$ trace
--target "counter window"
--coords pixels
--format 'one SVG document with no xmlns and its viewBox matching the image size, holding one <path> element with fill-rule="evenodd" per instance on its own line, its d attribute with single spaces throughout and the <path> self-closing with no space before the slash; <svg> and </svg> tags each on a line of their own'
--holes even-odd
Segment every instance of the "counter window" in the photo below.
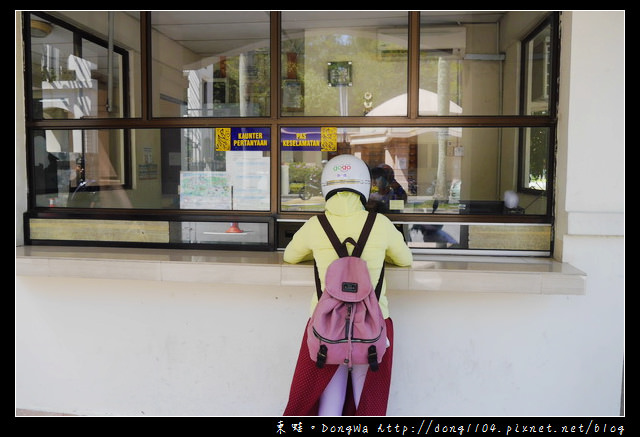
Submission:
<svg viewBox="0 0 640 437">
<path fill-rule="evenodd" d="M 559 30 L 560 11 L 263 11 L 257 10 L 161 11 L 21 11 L 25 66 L 25 119 L 29 230 L 34 240 L 55 241 L 73 228 L 57 221 L 86 220 L 69 241 L 85 241 L 117 221 L 122 227 L 109 243 L 127 244 L 126 226 L 144 222 L 133 244 L 231 246 L 255 247 L 266 250 L 283 249 L 299 225 L 325 208 L 320 179 L 325 162 L 339 154 L 354 154 L 368 163 L 372 184 L 367 208 L 388 215 L 415 250 L 532 250 L 539 254 L 551 251 L 560 41 Z M 496 229 L 513 236 L 508 244 L 494 237 Z M 236 222 L 245 233 L 225 232 Z"/>
<path fill-rule="evenodd" d="M 320 184 L 320 178 L 324 164 L 335 155 L 349 153 L 362 159 L 370 166 L 372 184 L 368 208 L 382 213 L 395 213 L 449 215 L 487 214 L 496 215 L 546 215 L 548 210 L 546 188 L 542 182 L 537 193 L 517 193 L 516 160 L 521 128 L 374 128 L 370 127 L 352 128 L 334 128 L 290 127 L 281 129 L 282 186 L 281 207 L 283 211 L 322 211 L 324 207 Z M 538 136 L 539 152 L 547 157 L 549 149 L 548 134 Z M 549 168 L 539 168 L 540 174 L 547 174 Z M 540 132 L 549 130 L 539 127 Z"/>
<path fill-rule="evenodd" d="M 239 128 L 222 128 L 145 129 L 125 130 L 118 129 L 82 130 L 34 130 L 33 145 L 36 205 L 45 207 L 201 210 L 216 210 L 269 211 L 270 204 L 270 128 Z"/>
</svg>

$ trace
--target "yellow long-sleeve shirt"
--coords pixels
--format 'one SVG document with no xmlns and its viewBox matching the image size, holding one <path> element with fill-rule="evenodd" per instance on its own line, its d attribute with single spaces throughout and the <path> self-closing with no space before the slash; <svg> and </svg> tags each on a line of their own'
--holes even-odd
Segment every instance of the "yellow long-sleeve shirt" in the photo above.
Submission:
<svg viewBox="0 0 640 437">
<path fill-rule="evenodd" d="M 408 266 L 412 264 L 412 254 L 405 242 L 402 235 L 386 216 L 379 213 L 368 239 L 361 257 L 366 261 L 371 276 L 372 284 L 377 284 L 380 273 L 385 261 L 400 266 Z M 285 262 L 294 263 L 315 259 L 323 290 L 325 273 L 330 263 L 339 257 L 336 253 L 317 218 L 314 216 L 307 221 L 294 235 L 291 241 L 286 247 L 283 258 Z M 364 208 L 357 194 L 350 192 L 339 192 L 326 201 L 325 214 L 341 242 L 351 236 L 355 241 L 360 234 L 368 213 Z M 389 317 L 388 301 L 386 295 L 386 281 L 384 281 L 379 301 L 384 317 Z M 315 307 L 318 297 L 314 291 L 311 302 L 311 312 Z M 354 246 L 347 244 L 350 254 Z"/>
</svg>

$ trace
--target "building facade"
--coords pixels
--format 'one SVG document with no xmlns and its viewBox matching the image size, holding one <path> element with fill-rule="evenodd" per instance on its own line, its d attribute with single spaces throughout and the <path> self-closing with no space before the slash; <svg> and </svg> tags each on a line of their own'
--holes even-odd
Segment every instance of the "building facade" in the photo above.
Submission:
<svg viewBox="0 0 640 437">
<path fill-rule="evenodd" d="M 180 83 L 164 77 L 143 89 L 119 87 L 120 96 L 141 94 L 141 104 L 124 111 L 121 97 L 110 98 L 121 112 L 115 117 L 87 119 L 76 90 L 42 77 L 40 102 L 50 115 L 35 118 L 31 99 L 25 105 L 25 86 L 21 12 L 16 12 L 16 408 L 92 415 L 279 415 L 284 405 L 312 286 L 307 279 L 308 266 L 281 266 L 277 251 L 299 222 L 319 208 L 298 192 L 330 152 L 307 150 L 298 141 L 303 128 L 330 128 L 331 147 L 362 155 L 373 164 L 390 164 L 413 202 L 396 198 L 388 214 L 402 227 L 417 253 L 414 268 L 392 272 L 391 311 L 400 336 L 425 336 L 423 350 L 406 350 L 399 339 L 389 415 L 619 415 L 622 409 L 624 342 L 624 115 L 624 12 L 562 11 L 559 22 L 557 117 L 522 111 L 517 99 L 480 87 L 446 91 L 447 115 L 422 113 L 421 85 L 429 80 L 405 75 L 404 115 L 390 113 L 397 89 L 364 114 L 349 115 L 369 110 L 366 90 L 359 90 L 365 100 L 355 105 L 353 90 L 362 71 L 342 58 L 332 58 L 322 90 L 314 91 L 313 41 L 326 35 L 319 31 L 279 39 L 293 50 L 284 54 L 283 95 L 266 104 L 258 68 L 244 68 L 251 78 L 233 77 L 235 65 L 217 60 L 208 80 L 202 80 L 208 67 L 191 68 L 203 103 L 196 108 L 188 94 L 177 104 L 170 89 Z M 518 178 L 523 132 L 554 131 L 546 140 L 553 155 L 550 185 L 538 193 Z M 187 203 L 203 201 L 192 178 L 220 171 L 220 160 L 253 189 L 236 198 L 226 194 L 227 183 L 206 182 L 223 193 L 218 204 L 183 208 Z M 430 245 L 433 241 L 412 241 L 410 225 L 415 222 L 446 226 L 466 247 Z M 492 77 L 493 56 L 510 56 L 508 48 L 490 53 L 467 50 L 465 54 L 486 56 L 459 64 L 461 78 Z M 82 205 L 56 204 L 69 201 L 77 187 L 58 170 L 80 163 L 85 174 L 101 176 L 100 190 L 88 190 L 75 197 Z M 388 68 L 403 57 L 395 26 L 389 26 L 376 41 L 377 62 Z M 539 242 L 538 228 L 546 229 L 546 246 L 504 247 L 491 243 L 492 226 L 517 227 L 513 241 Z M 244 249 L 219 238 L 208 244 L 202 237 L 222 233 L 234 222 L 258 237 Z M 216 150 L 225 128 L 235 141 L 269 139 L 268 151 Z M 230 322 L 238 304 L 254 302 L 244 328 L 228 335 L 212 334 Z M 256 351 L 266 357 L 273 348 L 293 359 L 255 366 L 251 358 Z M 48 187 L 44 173 L 47 154 L 68 163 L 57 168 L 55 182 Z M 504 191 L 518 192 L 525 214 L 504 210 Z M 220 361 L 219 350 L 238 343 L 238 362 Z M 420 31 L 410 30 L 406 49 L 419 54 Z M 89 74 L 83 83 L 101 97 L 100 77 Z M 143 222 L 130 245 L 122 238 L 133 222 Z M 466 33 L 463 41 L 479 43 L 482 26 Z M 501 96 L 491 114 L 482 113 L 485 101 Z M 241 62 L 264 63 L 258 48 Z M 420 56 L 408 57 L 408 71 L 418 72 Z M 503 76 L 503 90 L 521 90 L 506 84 L 520 75 Z M 461 205 L 489 209 L 461 215 Z M 279 340 L 267 348 L 256 333 Z M 76 113 L 55 105 L 75 101 Z M 280 31 L 294 28 L 283 13 Z M 114 228 L 107 246 L 97 237 Z M 45 141 L 44 155 L 37 155 L 37 137 Z M 331 106 L 331 124 L 318 119 Z M 452 55 L 459 34 L 448 35 Z M 445 206 L 434 220 L 436 198 Z M 447 264 L 456 253 L 464 266 Z M 253 177 L 265 173 L 267 188 Z M 179 172 L 160 168 L 173 161 Z M 75 73 L 91 67 L 77 61 Z M 526 183 L 540 182 L 529 170 Z M 498 241 L 505 242 L 510 230 L 502 230 Z M 250 99 L 234 104 L 237 93 Z M 487 249 L 492 258 L 475 257 Z M 58 79 L 70 78 L 67 67 Z M 91 154 L 81 145 L 96 145 Z M 153 74 L 163 70 L 158 59 Z"/>
</svg>

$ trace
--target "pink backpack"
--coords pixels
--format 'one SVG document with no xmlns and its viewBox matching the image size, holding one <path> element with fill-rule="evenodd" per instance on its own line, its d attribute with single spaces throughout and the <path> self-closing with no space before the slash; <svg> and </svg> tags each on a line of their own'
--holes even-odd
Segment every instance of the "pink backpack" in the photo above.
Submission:
<svg viewBox="0 0 640 437">
<path fill-rule="evenodd" d="M 317 216 L 339 257 L 329 265 L 325 278 L 325 291 L 320 290 L 317 268 L 315 268 L 317 290 L 319 299 L 307 327 L 307 342 L 311 358 L 320 369 L 326 364 L 346 364 L 350 367 L 354 364 L 368 364 L 373 371 L 377 370 L 387 346 L 386 324 L 378 301 L 382 284 L 384 267 L 374 291 L 366 261 L 360 257 L 376 217 L 376 212 L 370 212 L 357 243 L 350 237 L 341 243 L 324 214 Z M 355 247 L 350 256 L 346 247 L 347 241 Z"/>
</svg>

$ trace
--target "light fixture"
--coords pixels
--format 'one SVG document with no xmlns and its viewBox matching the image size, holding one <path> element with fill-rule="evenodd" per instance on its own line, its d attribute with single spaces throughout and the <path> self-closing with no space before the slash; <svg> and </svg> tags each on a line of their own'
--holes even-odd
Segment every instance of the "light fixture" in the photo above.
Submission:
<svg viewBox="0 0 640 437">
<path fill-rule="evenodd" d="M 53 26 L 49 23 L 43 21 L 37 20 L 31 20 L 31 36 L 37 38 L 43 38 L 47 36 L 51 33 Z"/>
</svg>

